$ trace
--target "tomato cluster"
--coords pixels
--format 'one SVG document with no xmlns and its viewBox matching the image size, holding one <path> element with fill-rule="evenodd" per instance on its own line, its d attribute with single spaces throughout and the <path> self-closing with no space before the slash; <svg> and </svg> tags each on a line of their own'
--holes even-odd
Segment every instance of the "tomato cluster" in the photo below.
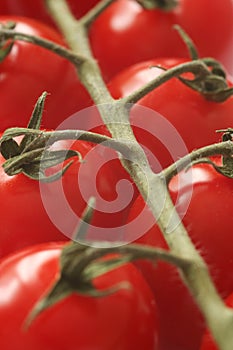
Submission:
<svg viewBox="0 0 233 350">
<path fill-rule="evenodd" d="M 77 139 L 72 141 L 66 137 L 50 144 L 44 142 L 39 130 L 47 132 L 82 129 L 93 131 L 103 136 L 112 136 L 103 122 L 89 93 L 82 83 L 76 68 L 70 61 L 43 47 L 21 40 L 7 39 L 0 33 L 0 103 L 1 107 L 0 126 L 0 196 L 2 201 L 0 220 L 0 346 L 5 350 L 20 349 L 69 350 L 74 348 L 100 350 L 207 350 L 217 348 L 209 332 L 202 338 L 206 327 L 203 317 L 176 268 L 170 264 L 159 261 L 156 265 L 148 260 L 126 261 L 122 266 L 117 262 L 113 270 L 108 259 L 96 260 L 100 270 L 90 282 L 89 277 L 96 268 L 83 266 L 83 274 L 74 277 L 72 269 L 75 264 L 68 258 L 70 269 L 63 262 L 63 253 L 73 240 L 83 243 L 97 242 L 100 247 L 120 241 L 170 250 L 151 212 L 130 176 L 122 166 L 117 152 L 103 145 Z M 224 84 L 224 92 L 230 91 L 233 53 L 233 4 L 231 0 L 217 1 L 205 0 L 147 1 L 158 7 L 149 9 L 142 7 L 143 0 L 115 0 L 88 26 L 88 38 L 93 55 L 99 65 L 102 76 L 113 99 L 124 99 L 155 79 L 159 79 L 164 72 L 191 62 L 186 45 L 173 26 L 179 24 L 193 40 L 201 57 L 213 57 L 208 62 L 210 73 Z M 216 130 L 231 128 L 233 119 L 233 99 L 230 95 L 220 101 L 209 97 L 215 86 L 209 81 L 191 89 L 190 83 L 197 83 L 200 76 L 187 72 L 162 83 L 129 107 L 129 120 L 138 143 L 142 146 L 153 171 L 158 173 L 195 149 L 222 141 Z M 233 280 L 232 276 L 233 252 L 231 241 L 232 175 L 227 177 L 215 170 L 224 166 L 224 158 L 217 156 L 178 172 L 169 182 L 168 189 L 173 203 L 194 245 L 206 262 L 213 281 L 221 297 L 232 307 Z M 66 41 L 49 14 L 42 0 L 2 0 L 0 6 L 0 30 L 11 28 L 17 32 L 41 38 L 66 49 Z M 98 0 L 80 1 L 66 0 L 75 18 L 79 19 L 103 2 Z M 51 293 L 55 293 L 56 302 L 37 315 L 29 325 L 25 324 L 39 301 Z M 35 128 L 37 133 L 1 141 L 7 128 L 28 126 L 29 131 Z M 96 198 L 94 211 L 87 230 L 83 233 L 83 214 L 90 197 Z M 48 92 L 42 112 L 35 116 L 39 104 L 38 99 L 44 91 Z M 74 261 L 86 259 L 85 253 L 80 247 Z M 226 68 L 226 76 L 216 63 L 217 58 Z M 167 2 L 174 5 L 169 9 L 163 9 Z M 100 298 L 94 295 L 104 291 L 106 295 Z M 209 94 L 201 93 L 203 85 Z M 128 281 L 127 285 L 117 288 L 124 281 Z"/>
</svg>

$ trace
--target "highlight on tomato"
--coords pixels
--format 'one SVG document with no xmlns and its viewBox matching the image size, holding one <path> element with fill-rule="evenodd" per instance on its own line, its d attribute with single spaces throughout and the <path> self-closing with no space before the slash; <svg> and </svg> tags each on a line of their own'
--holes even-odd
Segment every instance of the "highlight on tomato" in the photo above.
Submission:
<svg viewBox="0 0 233 350">
<path fill-rule="evenodd" d="M 219 60 L 224 64 L 227 64 L 227 69 L 233 74 L 232 58 L 233 58 L 232 42 L 233 38 L 233 5 L 231 0 L 214 1 L 210 0 L 192 0 L 162 1 L 150 0 L 151 6 L 157 6 L 157 8 L 151 9 L 145 9 L 136 0 L 117 0 L 112 3 L 96 20 L 93 24 L 90 31 L 90 39 L 93 51 L 95 56 L 99 62 L 103 75 L 107 81 L 122 70 L 132 65 L 142 61 L 154 59 L 158 57 L 189 57 L 188 52 L 186 47 L 173 27 L 178 24 L 185 30 L 192 39 L 197 47 L 201 57 L 213 57 Z M 170 4 L 173 4 L 170 9 L 163 8 Z M 141 0 L 141 4 L 148 1 Z"/>
</svg>

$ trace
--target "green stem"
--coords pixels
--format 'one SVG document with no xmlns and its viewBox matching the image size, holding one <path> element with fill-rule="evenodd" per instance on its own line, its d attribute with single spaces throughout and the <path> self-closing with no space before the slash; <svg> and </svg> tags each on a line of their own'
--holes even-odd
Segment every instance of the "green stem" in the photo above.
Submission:
<svg viewBox="0 0 233 350">
<path fill-rule="evenodd" d="M 136 0 L 138 3 L 146 9 L 152 10 L 155 9 L 159 9 L 165 11 L 170 11 L 174 9 L 178 4 L 178 1 L 176 0 Z"/>
<path fill-rule="evenodd" d="M 116 0 L 102 0 L 93 8 L 86 14 L 84 15 L 80 21 L 85 26 L 88 28 L 97 17 L 108 7 Z"/>
<path fill-rule="evenodd" d="M 18 136 L 27 135 L 38 136 L 37 143 L 37 148 L 44 146 L 45 142 L 47 147 L 58 141 L 63 140 L 80 140 L 90 142 L 97 144 L 101 144 L 106 147 L 111 148 L 127 156 L 129 152 L 130 143 L 125 142 L 116 140 L 104 135 L 99 134 L 80 130 L 68 130 L 46 131 L 38 130 L 34 129 L 22 128 L 10 128 L 5 131 L 0 139 L 0 143 L 7 141 Z"/>
<path fill-rule="evenodd" d="M 57 280 L 45 296 L 36 303 L 24 323 L 24 328 L 27 329 L 38 315 L 64 298 L 75 292 L 82 295 L 96 297 L 102 297 L 118 291 L 118 290 L 129 286 L 126 281 L 105 290 L 100 291 L 95 288 L 92 282 L 95 278 L 99 276 L 134 260 L 145 258 L 154 262 L 159 259 L 166 261 L 180 267 L 181 268 L 189 266 L 189 261 L 183 259 L 167 251 L 147 246 L 137 245 L 129 245 L 119 248 L 111 248 L 107 250 L 104 248 L 99 249 L 76 243 L 71 243 L 63 248 L 60 258 L 60 262 L 61 270 Z M 119 257 L 114 257 L 106 260 L 100 259 L 107 254 L 105 253 L 117 253 Z"/>
<path fill-rule="evenodd" d="M 87 230 L 88 232 L 89 224 L 90 224 L 93 217 L 94 212 L 95 208 L 96 201 L 95 197 L 91 197 L 88 202 L 86 207 L 83 213 L 79 224 L 77 229 L 72 238 L 73 241 L 83 241 L 86 236 Z"/>
<path fill-rule="evenodd" d="M 187 33 L 185 32 L 183 28 L 182 28 L 178 25 L 174 25 L 173 28 L 178 32 L 186 46 L 188 50 L 190 58 L 193 60 L 197 60 L 199 57 L 199 55 L 196 47 L 194 43 Z"/>
<path fill-rule="evenodd" d="M 202 95 L 208 100 L 220 103 L 226 101 L 233 93 L 233 89 L 227 85 L 227 82 L 225 78 L 225 73 L 221 66 L 216 60 L 205 59 L 197 59 L 193 61 L 186 62 L 171 68 L 162 73 L 158 76 L 129 95 L 121 99 L 121 102 L 127 104 L 127 103 L 132 105 L 138 101 L 152 91 L 166 82 L 173 78 L 178 78 L 181 82 Z M 185 78 L 181 76 L 183 74 L 189 72 L 193 74 L 195 78 L 189 79 Z M 149 67 L 148 65 L 148 69 L 153 69 L 154 67 Z"/>
<path fill-rule="evenodd" d="M 171 179 L 171 178 L 177 174 L 177 173 L 191 165 L 193 161 L 197 160 L 201 158 L 213 156 L 218 155 L 223 155 L 228 156 L 233 155 L 233 142 L 231 141 L 227 141 L 223 142 L 209 145 L 193 151 L 189 154 L 183 157 L 162 171 L 161 175 L 165 177 L 167 184 Z"/>
<path fill-rule="evenodd" d="M 0 40 L 8 40 L 6 39 L 18 40 L 30 43 L 44 48 L 51 51 L 60 56 L 66 59 L 71 62 L 77 66 L 81 64 L 81 63 L 85 61 L 85 57 L 81 55 L 74 54 L 72 51 L 66 48 L 51 41 L 32 35 L 15 31 L 14 29 L 12 30 L 1 28 L 0 29 Z"/>
<path fill-rule="evenodd" d="M 189 259 L 183 258 L 171 252 L 161 249 L 145 245 L 140 244 L 135 244 L 131 243 L 133 244 L 121 245 L 120 244 L 116 247 L 108 247 L 107 252 L 110 253 L 115 253 L 125 255 L 130 255 L 132 260 L 142 259 L 151 260 L 153 263 L 157 260 L 165 261 L 172 264 L 181 269 L 184 270 L 191 266 L 192 262 Z M 88 258 L 88 263 L 90 263 L 94 260 L 106 255 L 106 248 L 99 248 L 94 250 L 91 257 L 91 253 Z"/>
<path fill-rule="evenodd" d="M 122 98 L 121 101 L 123 103 L 133 104 L 135 103 L 152 91 L 163 84 L 168 81 L 172 78 L 177 77 L 184 73 L 190 72 L 197 76 L 201 79 L 203 79 L 211 74 L 207 67 L 202 60 L 197 60 L 193 61 L 189 61 L 176 66 L 169 69 L 162 73 L 157 77 L 141 87 L 126 97 Z M 154 67 L 152 66 L 147 69 L 153 69 Z M 158 68 L 160 67 L 155 67 Z"/>
<path fill-rule="evenodd" d="M 124 133 L 124 129 L 120 131 L 123 133 L 119 133 L 119 128 L 108 127 L 108 124 L 114 122 L 119 122 L 119 116 L 128 123 L 128 111 L 124 106 L 113 99 L 103 79 L 98 65 L 92 54 L 89 42 L 87 28 L 79 21 L 77 21 L 70 11 L 65 1 L 61 0 L 53 1 L 47 0 L 48 8 L 52 14 L 59 28 L 65 37 L 68 44 L 74 53 L 78 55 L 81 53 L 84 54 L 87 59 L 78 69 L 78 75 L 83 84 L 89 92 L 94 102 L 100 110 L 102 118 L 110 131 L 115 137 L 114 133 L 120 134 Z M 127 136 L 130 132 L 130 129 L 127 125 Z M 130 136 L 134 139 L 132 131 Z"/>
</svg>

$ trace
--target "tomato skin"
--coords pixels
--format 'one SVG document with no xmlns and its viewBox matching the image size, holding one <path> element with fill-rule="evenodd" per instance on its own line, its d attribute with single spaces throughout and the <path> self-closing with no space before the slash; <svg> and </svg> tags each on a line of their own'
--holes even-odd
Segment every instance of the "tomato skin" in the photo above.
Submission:
<svg viewBox="0 0 233 350">
<path fill-rule="evenodd" d="M 169 12 L 164 12 L 160 10 L 144 10 L 135 0 L 117 0 L 106 9 L 91 26 L 90 37 L 93 51 L 100 64 L 104 76 L 107 81 L 123 69 L 133 64 L 158 57 L 188 57 L 188 51 L 178 34 L 172 27 L 176 24 L 180 25 L 190 35 L 197 47 L 201 57 L 206 56 L 221 59 L 231 48 L 233 29 L 232 23 L 233 17 L 233 5 L 231 0 L 226 0 L 221 2 L 208 0 L 179 0 L 176 8 Z M 229 60 L 225 62 L 228 63 L 228 68 L 232 70 L 232 65 Z M 208 26 L 206 21 L 208 17 Z"/>
<path fill-rule="evenodd" d="M 21 41 L 16 41 L 9 55 L 0 64 L 1 73 L 0 86 L 1 91 L 0 99 L 1 109 L 0 130 L 2 131 L 8 127 L 21 126 L 26 127 L 34 105 L 43 91 L 49 92 L 45 106 L 43 122 L 43 127 L 51 129 L 56 127 L 66 118 L 72 114 L 90 105 L 92 101 L 89 95 L 79 81 L 74 67 L 70 62 L 43 48 Z M 13 16 L 0 16 L 0 22 L 4 23 L 11 21 L 16 23 L 16 30 L 27 34 L 34 35 L 44 38 L 64 46 L 64 40 L 55 30 L 35 20 Z"/>
<path fill-rule="evenodd" d="M 168 188 L 179 215 L 184 215 L 183 222 L 193 242 L 207 263 L 214 282 L 222 297 L 226 297 L 233 289 L 232 269 L 233 265 L 233 249 L 231 243 L 231 233 L 232 219 L 231 210 L 233 203 L 232 193 L 233 189 L 233 184 L 232 180 L 221 175 L 214 170 L 211 165 L 203 164 L 194 166 L 186 172 L 182 172 L 171 180 Z M 189 349 L 199 349 L 201 337 L 205 327 L 202 319 L 189 293 L 174 268 L 162 262 L 158 265 L 157 269 L 148 263 L 140 262 L 138 264 L 154 291 L 159 310 L 161 329 L 161 346 L 163 350 L 176 349 L 182 350 Z M 150 210 L 146 207 L 140 221 L 128 228 L 127 241 L 137 230 L 143 234 L 137 241 L 139 243 L 148 244 L 168 249 L 159 229 L 154 223 Z M 138 216 L 145 204 L 140 195 L 130 210 L 128 222 Z M 219 157 L 213 159 L 217 164 L 221 164 Z M 151 223 L 151 229 L 145 228 L 145 223 Z"/>
<path fill-rule="evenodd" d="M 203 340 L 200 350 L 218 350 L 217 346 L 215 344 L 211 335 L 209 334 L 211 333 L 207 333 L 203 338 Z"/>
<path fill-rule="evenodd" d="M 108 162 L 107 154 L 115 152 L 101 146 L 95 148 L 92 144 L 82 141 L 59 141 L 53 145 L 52 150 L 74 149 L 82 155 L 83 160 L 81 164 L 78 158 L 73 158 L 73 163 L 60 180 L 44 183 L 30 179 L 23 174 L 8 176 L 4 171 L 2 165 L 5 159 L 0 155 L 0 195 L 2 202 L 0 217 L 0 257 L 27 246 L 38 243 L 52 241 L 63 240 L 72 237 L 82 214 L 91 196 L 96 198 L 95 210 L 92 221 L 93 227 L 89 228 L 87 239 L 94 240 L 119 240 L 121 227 L 128 213 L 131 204 L 126 201 L 128 194 L 127 190 L 118 194 L 115 187 L 122 178 L 129 181 L 128 175 L 121 166 L 116 154 L 112 161 Z M 48 176 L 56 171 L 61 170 L 62 164 L 47 171 Z M 126 200 L 125 205 L 121 203 Z M 69 161 L 65 161 L 64 166 Z"/>
<path fill-rule="evenodd" d="M 36 0 L 32 1 L 28 0 L 2 0 L 0 7 L 0 13 L 3 15 L 12 15 L 23 16 L 36 19 L 44 22 L 50 25 L 54 25 L 53 21 L 47 12 L 45 5 L 43 0 Z M 82 16 L 95 5 L 100 1 L 98 0 L 88 0 L 82 1 L 70 0 L 66 0 L 71 9 L 74 15 L 78 18 Z"/>
<path fill-rule="evenodd" d="M 97 289 L 104 289 L 123 281 L 128 281 L 133 287 L 129 290 L 121 290 L 107 297 L 95 298 L 73 294 L 45 311 L 36 318 L 27 331 L 21 329 L 22 325 L 36 301 L 42 297 L 57 279 L 59 275 L 59 258 L 63 244 L 59 243 L 49 243 L 28 248 L 1 261 L 0 268 L 0 303 L 1 345 L 6 350 L 25 350 L 29 349 L 42 350 L 72 350 L 78 348 L 85 350 L 91 349 L 96 350 L 129 350 L 133 349 L 157 350 L 157 331 L 158 327 L 155 301 L 147 284 L 139 272 L 132 264 L 128 264 L 104 275 L 95 279 L 94 283 Z"/>
</svg>

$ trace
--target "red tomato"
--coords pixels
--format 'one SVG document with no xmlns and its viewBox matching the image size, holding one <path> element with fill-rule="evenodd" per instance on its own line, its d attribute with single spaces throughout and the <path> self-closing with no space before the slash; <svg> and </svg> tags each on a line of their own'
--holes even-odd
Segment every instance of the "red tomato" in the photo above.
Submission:
<svg viewBox="0 0 233 350">
<path fill-rule="evenodd" d="M 101 14 L 93 24 L 90 33 L 90 39 L 94 53 L 100 64 L 104 76 L 107 80 L 123 69 L 138 62 L 159 57 L 187 57 L 188 53 L 187 49 L 178 34 L 173 28 L 173 24 L 179 24 L 190 35 L 197 47 L 201 56 L 210 56 L 220 59 L 231 47 L 233 35 L 233 5 L 231 0 L 218 1 L 206 0 L 181 0 L 177 2 L 177 6 L 171 12 L 166 12 L 158 9 L 152 10 L 144 10 L 135 0 L 117 0 L 108 9 Z M 230 70 L 232 71 L 232 64 L 228 61 Z M 208 26 L 205 20 L 208 18 Z"/>
<path fill-rule="evenodd" d="M 66 60 L 47 50 L 25 42 L 16 41 L 9 55 L 0 64 L 1 73 L 0 86 L 1 91 L 0 98 L 1 111 L 0 130 L 13 126 L 26 126 L 30 116 L 34 104 L 43 91 L 47 91 L 50 95 L 47 99 L 44 113 L 43 126 L 47 128 L 55 128 L 66 118 L 72 114 L 86 107 L 92 103 L 91 98 L 79 81 L 74 66 Z M 61 45 L 65 45 L 62 37 L 54 30 L 32 19 L 8 16 L 6 17 L 0 17 L 0 22 L 5 23 L 9 21 L 16 22 L 16 30 L 27 34 L 36 35 L 55 42 Z"/>
<path fill-rule="evenodd" d="M 209 332 L 208 333 L 207 332 L 203 338 L 203 340 L 200 350 L 219 350 L 219 349 L 215 343 L 213 339 L 213 338 Z"/>
<path fill-rule="evenodd" d="M 1 208 L 0 221 L 0 257 L 28 245 L 48 241 L 64 239 L 66 236 L 71 238 L 90 197 L 94 196 L 96 200 L 96 208 L 92 222 L 93 226 L 89 228 L 87 239 L 98 241 L 104 240 L 115 241 L 120 241 L 121 227 L 127 214 L 133 194 L 128 187 L 117 188 L 118 182 L 122 179 L 130 180 L 121 166 L 115 152 L 102 146 L 93 147 L 89 142 L 75 141 L 73 145 L 68 141 L 60 141 L 55 144 L 51 150 L 74 149 L 82 154 L 83 162 L 75 158 L 71 166 L 60 180 L 47 183 L 31 180 L 23 174 L 8 176 L 0 166 L 0 195 L 3 204 Z M 48 176 L 56 171 L 61 170 L 61 165 L 47 171 Z M 0 155 L 0 165 L 6 160 Z"/>
<path fill-rule="evenodd" d="M 216 130 L 229 127 L 233 124 L 233 96 L 223 103 L 211 102 L 197 92 L 188 87 L 176 78 L 174 78 L 163 84 L 138 101 L 131 110 L 130 115 L 130 122 L 138 141 L 145 149 L 150 163 L 154 171 L 159 171 L 194 149 L 219 141 L 220 137 Z M 127 96 L 135 90 L 159 76 L 162 71 L 160 68 L 150 68 L 158 65 L 168 69 L 186 61 L 183 59 L 172 59 L 164 58 L 140 63 L 130 67 L 114 78 L 109 84 L 109 89 L 114 98 L 118 98 Z M 100 133 L 107 133 L 105 126 L 94 129 Z"/>
<path fill-rule="evenodd" d="M 73 348 L 99 350 L 132 350 L 157 350 L 157 318 L 155 301 L 147 284 L 136 268 L 131 264 L 127 264 L 95 279 L 94 284 L 99 290 L 108 288 L 123 281 L 127 281 L 133 286 L 130 290 L 122 289 L 109 296 L 98 298 L 92 298 L 74 293 L 45 311 L 36 318 L 27 331 L 22 330 L 23 323 L 36 302 L 43 296 L 58 278 L 59 270 L 59 261 L 62 245 L 54 243 L 45 244 L 26 249 L 2 261 L 0 267 L 0 306 L 1 346 L 6 350 L 16 349 L 21 350 L 33 349 L 38 350 L 73 350 Z"/>
<path fill-rule="evenodd" d="M 233 278 L 232 274 L 233 264 L 233 247 L 231 243 L 232 235 L 230 228 L 233 223 L 231 212 L 233 204 L 233 180 L 217 173 L 210 164 L 199 164 L 173 178 L 169 185 L 169 190 L 179 215 L 183 218 L 183 222 L 193 242 L 208 264 L 210 272 L 217 287 L 222 296 L 226 297 L 233 290 Z M 149 263 L 143 262 L 137 264 L 142 270 L 155 293 L 159 311 L 161 328 L 161 350 L 177 349 L 182 350 L 198 350 L 204 326 L 199 313 L 189 293 L 173 267 L 162 262 L 156 267 Z M 138 237 L 137 242 L 160 247 L 167 249 L 165 241 L 158 227 L 154 222 L 151 212 L 147 206 L 141 214 L 145 203 L 140 195 L 132 207 L 129 214 L 128 223 L 137 217 L 140 218 L 127 227 L 127 241 L 134 240 Z M 215 162 L 220 165 L 220 159 L 216 157 Z"/>
<path fill-rule="evenodd" d="M 54 24 L 53 20 L 50 17 L 46 10 L 46 8 L 43 0 L 36 0 L 32 1 L 28 0 L 1 0 L 0 13 L 4 15 L 11 15 L 24 16 L 37 19 L 52 25 Z M 68 3 L 74 15 L 78 18 L 82 16 L 95 5 L 100 1 L 98 0 L 87 0 L 83 1 L 67 0 Z"/>
</svg>

